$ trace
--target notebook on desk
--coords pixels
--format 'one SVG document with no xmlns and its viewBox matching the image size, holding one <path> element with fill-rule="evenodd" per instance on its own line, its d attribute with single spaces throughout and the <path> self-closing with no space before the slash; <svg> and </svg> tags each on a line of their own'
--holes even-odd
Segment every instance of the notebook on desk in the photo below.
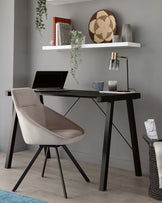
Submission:
<svg viewBox="0 0 162 203">
<path fill-rule="evenodd" d="M 68 71 L 37 71 L 35 75 L 33 84 L 32 88 L 36 91 L 44 92 L 47 91 L 68 91 L 62 87 L 64 87 L 64 85 L 65 81 L 68 73 Z"/>
</svg>

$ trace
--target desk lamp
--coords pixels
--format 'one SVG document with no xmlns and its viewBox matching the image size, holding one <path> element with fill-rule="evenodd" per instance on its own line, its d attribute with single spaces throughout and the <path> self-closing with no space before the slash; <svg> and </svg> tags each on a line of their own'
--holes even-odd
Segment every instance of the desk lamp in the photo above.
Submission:
<svg viewBox="0 0 162 203">
<path fill-rule="evenodd" d="M 126 59 L 126 67 L 127 81 L 127 87 L 126 91 L 130 92 L 129 91 L 129 79 L 128 64 L 128 57 L 123 56 L 119 56 L 117 52 L 112 52 L 112 53 L 109 66 L 109 70 L 118 70 L 119 68 L 119 62 L 118 58 L 121 58 Z"/>
</svg>

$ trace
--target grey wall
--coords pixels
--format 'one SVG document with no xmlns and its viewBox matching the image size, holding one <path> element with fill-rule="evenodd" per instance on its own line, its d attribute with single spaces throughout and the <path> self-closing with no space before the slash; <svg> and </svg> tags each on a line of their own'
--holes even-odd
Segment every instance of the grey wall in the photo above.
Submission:
<svg viewBox="0 0 162 203">
<path fill-rule="evenodd" d="M 130 23 L 133 28 L 134 42 L 142 42 L 142 48 L 132 49 L 115 49 L 120 55 L 129 56 L 130 80 L 130 86 L 140 92 L 143 97 L 139 100 L 134 101 L 137 129 L 142 166 L 144 172 L 148 172 L 148 151 L 147 146 L 142 137 L 145 132 L 143 122 L 148 118 L 154 118 L 156 122 L 159 135 L 162 130 L 161 120 L 162 118 L 162 92 L 161 85 L 162 87 L 161 77 L 162 73 L 161 62 L 161 37 L 162 29 L 161 24 L 162 14 L 161 10 L 162 4 L 161 0 L 150 1 L 144 0 L 131 1 L 127 0 L 119 1 L 121 0 L 104 0 L 60 6 L 48 6 L 48 19 L 46 22 L 46 29 L 41 36 L 34 26 L 35 12 L 33 7 L 34 3 L 30 0 L 29 2 L 30 6 L 29 11 L 30 20 L 28 25 L 30 29 L 29 42 L 30 51 L 29 60 L 30 82 L 36 70 L 60 70 L 69 69 L 70 62 L 69 51 L 42 51 L 41 48 L 44 45 L 48 45 L 52 37 L 52 17 L 57 16 L 71 18 L 73 24 L 77 30 L 81 30 L 86 36 L 86 43 L 91 43 L 88 33 L 88 23 L 93 13 L 100 9 L 107 9 L 113 12 L 117 19 L 118 29 L 118 35 L 121 31 L 122 24 L 126 23 Z M 100 163 L 102 149 L 104 125 L 104 117 L 91 100 L 86 99 L 82 99 L 67 116 L 82 126 L 86 132 L 86 138 L 80 142 L 70 147 L 78 158 L 86 161 Z M 113 79 L 118 80 L 118 84 L 121 88 L 125 88 L 125 61 L 121 62 L 121 68 L 118 72 L 108 71 L 107 67 L 112 50 L 107 49 L 90 49 L 82 51 L 82 62 L 79 67 L 78 76 L 79 83 L 78 85 L 69 73 L 65 87 L 75 89 L 91 89 L 91 83 L 96 80 L 104 80 L 105 82 Z M 133 168 L 132 152 L 123 141 L 116 131 L 113 129 L 112 143 L 111 148 L 111 165 L 132 170 Z M 115 111 L 114 122 L 129 141 L 130 141 L 128 121 L 127 117 L 126 106 L 124 102 L 117 102 L 115 105 Z M 45 103 L 63 114 L 74 99 L 66 98 L 57 98 L 47 97 Z M 105 104 L 100 105 L 105 109 Z M 108 87 L 105 84 L 105 89 Z"/>
<path fill-rule="evenodd" d="M 13 76 L 13 87 L 22 87 L 27 86 L 28 78 L 28 63 L 27 56 L 28 58 L 27 49 L 27 23 L 27 0 L 15 0 L 15 4 L 14 31 L 14 57 Z M 27 147 L 21 136 L 19 126 L 18 128 L 18 132 L 16 138 L 15 150 L 17 151 L 25 149 Z"/>
<path fill-rule="evenodd" d="M 1 27 L 0 32 L 0 70 L 1 68 L 0 77 L 0 146 L 1 150 L 5 150 L 8 143 L 9 128 L 11 121 L 11 110 L 12 106 L 11 101 L 8 97 L 5 96 L 5 90 L 10 89 L 12 89 L 11 88 L 13 84 L 13 62 L 14 42 L 14 1 L 12 0 L 1 0 L 0 3 L 0 23 Z"/>
<path fill-rule="evenodd" d="M 108 1 L 104 0 L 60 6 L 48 6 L 48 19 L 46 22 L 46 29 L 41 36 L 34 26 L 35 14 L 35 1 L 31 0 L 27 0 L 28 4 L 28 16 L 26 13 L 26 0 L 19 0 L 15 9 L 13 0 L 0 0 L 0 20 L 1 24 L 0 45 L 0 65 L 1 69 L 0 80 L 0 144 L 1 150 L 5 149 L 8 143 L 9 129 L 9 124 L 11 120 L 11 100 L 4 95 L 4 91 L 11 88 L 13 85 L 18 86 L 26 85 L 29 73 L 29 85 L 31 85 L 35 71 L 38 70 L 62 70 L 69 69 L 70 62 L 69 57 L 69 51 L 41 51 L 42 45 L 48 45 L 52 37 L 52 17 L 57 16 L 71 18 L 76 29 L 83 31 L 86 36 L 86 43 L 91 42 L 88 33 L 88 23 L 93 13 L 100 9 L 107 9 L 112 11 L 117 18 L 118 26 L 118 33 L 120 34 L 122 23 L 129 23 L 133 25 L 134 41 L 142 42 L 142 48 L 138 49 L 123 49 L 117 50 L 121 55 L 129 56 L 129 62 L 131 87 L 142 93 L 142 98 L 134 102 L 135 108 L 137 127 L 142 166 L 145 173 L 148 169 L 147 165 L 148 159 L 148 152 L 147 147 L 142 138 L 145 131 L 143 123 L 147 118 L 155 118 L 159 135 L 161 131 L 161 102 L 162 98 L 161 89 L 161 77 L 162 73 L 161 64 L 161 20 L 162 16 L 161 9 L 162 4 L 160 0 L 150 1 L 145 0 L 139 1 L 134 1 L 124 0 Z M 86 138 L 82 141 L 70 147 L 78 158 L 86 161 L 100 163 L 103 139 L 104 121 L 104 117 L 91 100 L 85 99 L 81 99 L 80 103 L 75 106 L 73 110 L 69 113 L 68 117 L 82 126 L 86 132 Z M 118 72 L 109 72 L 107 69 L 108 63 L 112 50 L 105 49 L 82 50 L 82 62 L 79 68 L 78 74 L 79 84 L 76 83 L 69 73 L 65 86 L 68 88 L 85 89 L 91 89 L 91 83 L 96 80 L 109 80 L 114 79 L 118 80 L 119 86 L 125 88 L 125 66 L 124 61 L 121 65 L 121 70 Z M 113 130 L 111 153 L 111 165 L 122 168 L 133 169 L 133 164 L 131 151 L 125 144 L 119 135 Z M 115 106 L 115 110 L 114 123 L 118 125 L 127 138 L 130 140 L 125 106 L 125 102 L 118 102 Z M 45 103 L 63 114 L 74 99 L 68 98 L 58 98 L 46 97 Z M 16 37 L 14 37 L 14 8 L 17 12 L 15 24 L 15 29 Z M 26 19 L 28 24 L 28 36 L 26 36 L 26 29 L 25 25 Z M 100 105 L 105 109 L 105 104 Z M 26 53 L 25 47 L 28 48 Z"/>
<path fill-rule="evenodd" d="M 28 67 L 27 62 L 28 64 L 27 55 L 27 35 L 28 31 L 27 26 L 27 0 L 15 0 L 15 14 L 14 33 L 14 82 L 14 87 L 26 86 L 28 79 Z"/>
<path fill-rule="evenodd" d="M 21 87 L 27 84 L 27 74 L 28 72 L 26 64 L 27 60 L 27 22 L 26 24 L 27 16 L 27 7 L 26 0 L 0 0 L 0 23 L 1 27 L 0 32 L 0 65 L 1 69 L 0 76 L 0 150 L 5 151 L 7 150 L 10 133 L 11 122 L 12 118 L 12 106 L 11 97 L 5 96 L 5 90 L 9 90 L 13 87 Z M 24 149 L 26 145 L 24 143 L 21 137 L 18 132 L 15 150 L 19 150 Z"/>
</svg>

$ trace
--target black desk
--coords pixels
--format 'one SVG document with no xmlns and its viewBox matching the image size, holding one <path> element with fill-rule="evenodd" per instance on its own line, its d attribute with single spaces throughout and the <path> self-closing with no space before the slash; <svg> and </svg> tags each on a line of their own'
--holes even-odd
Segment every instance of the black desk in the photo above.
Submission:
<svg viewBox="0 0 162 203">
<path fill-rule="evenodd" d="M 124 94 L 122 93 L 119 94 L 101 93 L 95 91 L 75 90 L 68 90 L 70 91 L 54 92 L 37 92 L 40 96 L 41 101 L 43 101 L 43 96 L 54 96 L 71 97 L 86 98 L 97 99 L 97 102 L 107 102 L 107 109 L 105 115 L 106 115 L 105 126 L 104 136 L 103 147 L 102 158 L 100 176 L 100 184 L 99 189 L 104 192 L 107 188 L 108 171 L 109 165 L 110 148 L 111 140 L 111 134 L 113 122 L 113 118 L 114 102 L 117 101 L 125 100 L 127 105 L 128 115 L 130 130 L 131 139 L 134 162 L 135 172 L 136 176 L 142 176 L 140 159 L 139 152 L 137 136 L 135 118 L 134 112 L 133 101 L 135 99 L 139 99 L 140 97 L 140 93 L 132 93 L 132 92 Z M 17 127 L 18 121 L 16 114 L 14 113 L 13 123 L 12 126 L 9 146 L 6 158 L 5 168 L 11 168 L 14 147 Z M 8 96 L 11 96 L 10 92 L 8 92 Z"/>
</svg>

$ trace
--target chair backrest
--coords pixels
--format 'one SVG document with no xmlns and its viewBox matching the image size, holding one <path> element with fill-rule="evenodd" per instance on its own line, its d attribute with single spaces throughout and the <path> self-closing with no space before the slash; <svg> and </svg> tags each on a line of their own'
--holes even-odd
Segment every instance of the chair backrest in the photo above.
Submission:
<svg viewBox="0 0 162 203">
<path fill-rule="evenodd" d="M 11 90 L 12 96 L 16 107 L 20 108 L 23 107 L 34 105 L 39 105 L 40 103 L 39 99 L 38 98 L 32 89 L 27 87 L 28 88 L 15 88 Z"/>
<path fill-rule="evenodd" d="M 28 137 L 28 133 L 27 132 L 30 125 L 27 124 L 27 118 L 40 125 L 46 127 L 46 121 L 45 116 L 44 107 L 39 100 L 39 99 L 35 93 L 31 88 L 16 88 L 11 90 L 13 100 L 15 108 L 19 121 L 23 136 L 25 141 L 27 141 Z"/>
<path fill-rule="evenodd" d="M 21 111 L 27 115 L 32 119 L 41 125 L 46 126 L 45 116 L 44 109 L 43 105 L 40 102 L 37 96 L 34 91 L 30 88 L 17 88 L 12 90 L 12 95 L 16 110 L 19 111 Z"/>
</svg>

